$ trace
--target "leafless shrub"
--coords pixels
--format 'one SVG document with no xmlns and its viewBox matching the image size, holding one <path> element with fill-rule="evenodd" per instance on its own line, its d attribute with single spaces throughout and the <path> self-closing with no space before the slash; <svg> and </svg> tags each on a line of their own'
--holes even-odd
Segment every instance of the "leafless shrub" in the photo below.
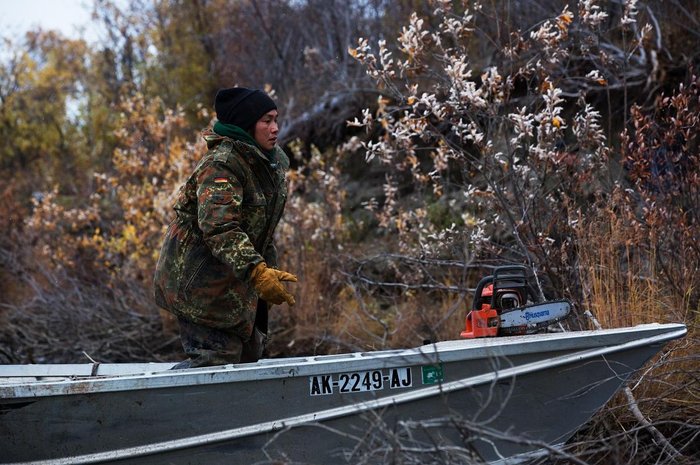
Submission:
<svg viewBox="0 0 700 465">
<path fill-rule="evenodd" d="M 102 280 L 72 274 L 62 269 L 27 266 L 18 255 L 0 249 L 0 268 L 18 277 L 15 284 L 23 287 L 23 298 L 16 301 L 2 300 L 0 304 L 0 339 L 4 342 L 0 347 L 0 362 L 5 363 L 79 363 L 93 360 L 99 362 L 123 362 L 165 360 L 176 360 L 180 351 L 178 335 L 164 329 L 162 319 L 151 304 L 152 299 L 140 285 L 126 281 L 110 281 L 106 274 Z"/>
</svg>

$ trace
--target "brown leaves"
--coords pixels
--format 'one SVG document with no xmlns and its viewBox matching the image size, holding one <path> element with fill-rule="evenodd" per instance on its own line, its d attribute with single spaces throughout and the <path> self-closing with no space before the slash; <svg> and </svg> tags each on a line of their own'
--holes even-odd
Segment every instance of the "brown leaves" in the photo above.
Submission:
<svg viewBox="0 0 700 465">
<path fill-rule="evenodd" d="M 700 260 L 700 249 L 697 244 L 700 233 L 700 213 L 697 208 L 700 195 L 700 156 L 698 152 L 697 130 L 700 107 L 697 79 L 693 78 L 690 85 L 682 86 L 673 95 L 659 97 L 650 111 L 635 106 L 631 110 L 632 128 L 623 133 L 622 153 L 624 166 L 632 188 L 626 202 L 621 205 L 630 221 L 631 230 L 627 236 L 632 246 L 649 255 L 664 271 L 661 277 L 668 289 L 672 289 L 678 300 L 696 308 L 700 299 L 698 278 L 696 268 Z"/>
</svg>

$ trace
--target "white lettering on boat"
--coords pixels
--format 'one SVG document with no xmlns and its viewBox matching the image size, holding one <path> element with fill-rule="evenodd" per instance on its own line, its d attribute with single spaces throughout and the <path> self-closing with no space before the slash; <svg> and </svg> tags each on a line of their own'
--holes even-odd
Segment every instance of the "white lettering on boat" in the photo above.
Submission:
<svg viewBox="0 0 700 465">
<path fill-rule="evenodd" d="M 310 396 L 327 395 L 334 394 L 334 392 L 342 394 L 348 393 L 367 392 L 381 390 L 387 387 L 391 389 L 404 388 L 412 387 L 412 376 L 410 367 L 403 367 L 401 368 L 392 368 L 385 372 L 381 370 L 377 370 L 343 373 L 332 375 L 315 375 L 309 377 Z"/>
</svg>

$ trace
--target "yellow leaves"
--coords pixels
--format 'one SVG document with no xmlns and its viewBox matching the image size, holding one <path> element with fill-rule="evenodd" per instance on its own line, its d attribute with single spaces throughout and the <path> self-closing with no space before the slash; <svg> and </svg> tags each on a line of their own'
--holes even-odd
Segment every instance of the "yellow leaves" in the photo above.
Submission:
<svg viewBox="0 0 700 465">
<path fill-rule="evenodd" d="M 407 224 L 404 218 L 400 216 L 394 219 L 394 225 L 399 233 L 403 232 L 406 228 Z"/>
<path fill-rule="evenodd" d="M 539 89 L 540 93 L 544 94 L 553 89 L 554 87 L 553 83 L 550 81 L 548 77 L 543 80 L 539 86 Z"/>
<path fill-rule="evenodd" d="M 409 60 L 411 63 L 414 59 L 418 48 L 411 46 L 410 47 L 402 48 L 401 51 L 402 51 L 407 55 L 408 55 Z"/>
<path fill-rule="evenodd" d="M 570 11 L 566 10 L 559 16 L 559 20 L 563 22 L 568 25 L 569 23 L 570 25 L 573 21 L 573 15 Z"/>
<path fill-rule="evenodd" d="M 128 224 L 123 228 L 122 235 L 124 241 L 128 242 L 135 243 L 137 238 L 136 231 L 136 229 L 133 224 Z"/>
<path fill-rule="evenodd" d="M 78 266 L 90 262 L 94 269 L 150 281 L 162 238 L 163 226 L 168 223 L 172 214 L 173 197 L 205 149 L 204 145 L 196 148 L 187 141 L 195 138 L 196 134 L 188 131 L 184 114 L 177 111 L 163 111 L 163 104 L 155 98 L 146 102 L 143 96 L 138 95 L 122 103 L 120 127 L 127 129 L 114 133 L 117 148 L 112 153 L 112 168 L 109 173 L 94 175 L 94 192 L 85 199 L 60 197 L 57 190 L 39 196 L 28 224 L 37 244 L 47 245 L 40 252 L 59 266 Z"/>
<path fill-rule="evenodd" d="M 599 70 L 595 69 L 594 69 L 586 75 L 586 79 L 587 78 L 601 86 L 605 86 L 609 83 L 608 82 L 601 74 Z"/>
<path fill-rule="evenodd" d="M 287 180 L 290 184 L 294 184 L 301 180 L 302 176 L 300 172 L 297 170 L 291 170 L 287 172 Z"/>
<path fill-rule="evenodd" d="M 564 124 L 564 122 L 560 117 L 556 116 L 553 119 L 552 117 L 551 123 L 554 127 L 559 128 Z"/>
<path fill-rule="evenodd" d="M 419 165 L 419 160 L 417 156 L 413 153 L 409 153 L 406 157 L 404 164 L 410 167 L 411 170 L 415 170 Z"/>
<path fill-rule="evenodd" d="M 273 99 L 277 99 L 277 96 L 276 91 L 273 86 L 269 83 L 265 83 L 263 87 L 263 90 Z"/>
<path fill-rule="evenodd" d="M 475 216 L 468 212 L 466 212 L 461 216 L 465 226 L 472 228 L 478 225 L 478 220 Z"/>
<path fill-rule="evenodd" d="M 569 26 L 573 21 L 573 15 L 566 7 L 563 12 L 558 16 L 556 22 L 558 27 L 562 32 L 567 31 Z"/>
<path fill-rule="evenodd" d="M 386 114 L 386 110 L 388 105 L 390 102 L 390 100 L 384 96 L 380 95 L 377 100 L 378 108 L 376 113 L 377 115 L 378 116 Z M 388 127 L 387 126 L 387 123 L 383 118 L 381 123 L 384 128 Z"/>
</svg>

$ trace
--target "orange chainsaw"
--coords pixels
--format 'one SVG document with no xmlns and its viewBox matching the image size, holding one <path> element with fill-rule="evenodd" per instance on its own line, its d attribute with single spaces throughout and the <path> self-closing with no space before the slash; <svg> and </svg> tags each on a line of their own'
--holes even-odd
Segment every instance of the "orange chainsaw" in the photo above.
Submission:
<svg viewBox="0 0 700 465">
<path fill-rule="evenodd" d="M 554 323 L 561 321 L 569 315 L 571 308 L 571 303 L 567 300 L 561 300 L 538 302 L 537 294 L 527 278 L 527 267 L 519 266 L 502 266 L 494 269 L 493 275 L 484 277 L 477 285 L 475 292 L 471 311 L 466 315 L 466 329 L 460 333 L 461 337 L 468 338 L 532 334 Z"/>
</svg>

